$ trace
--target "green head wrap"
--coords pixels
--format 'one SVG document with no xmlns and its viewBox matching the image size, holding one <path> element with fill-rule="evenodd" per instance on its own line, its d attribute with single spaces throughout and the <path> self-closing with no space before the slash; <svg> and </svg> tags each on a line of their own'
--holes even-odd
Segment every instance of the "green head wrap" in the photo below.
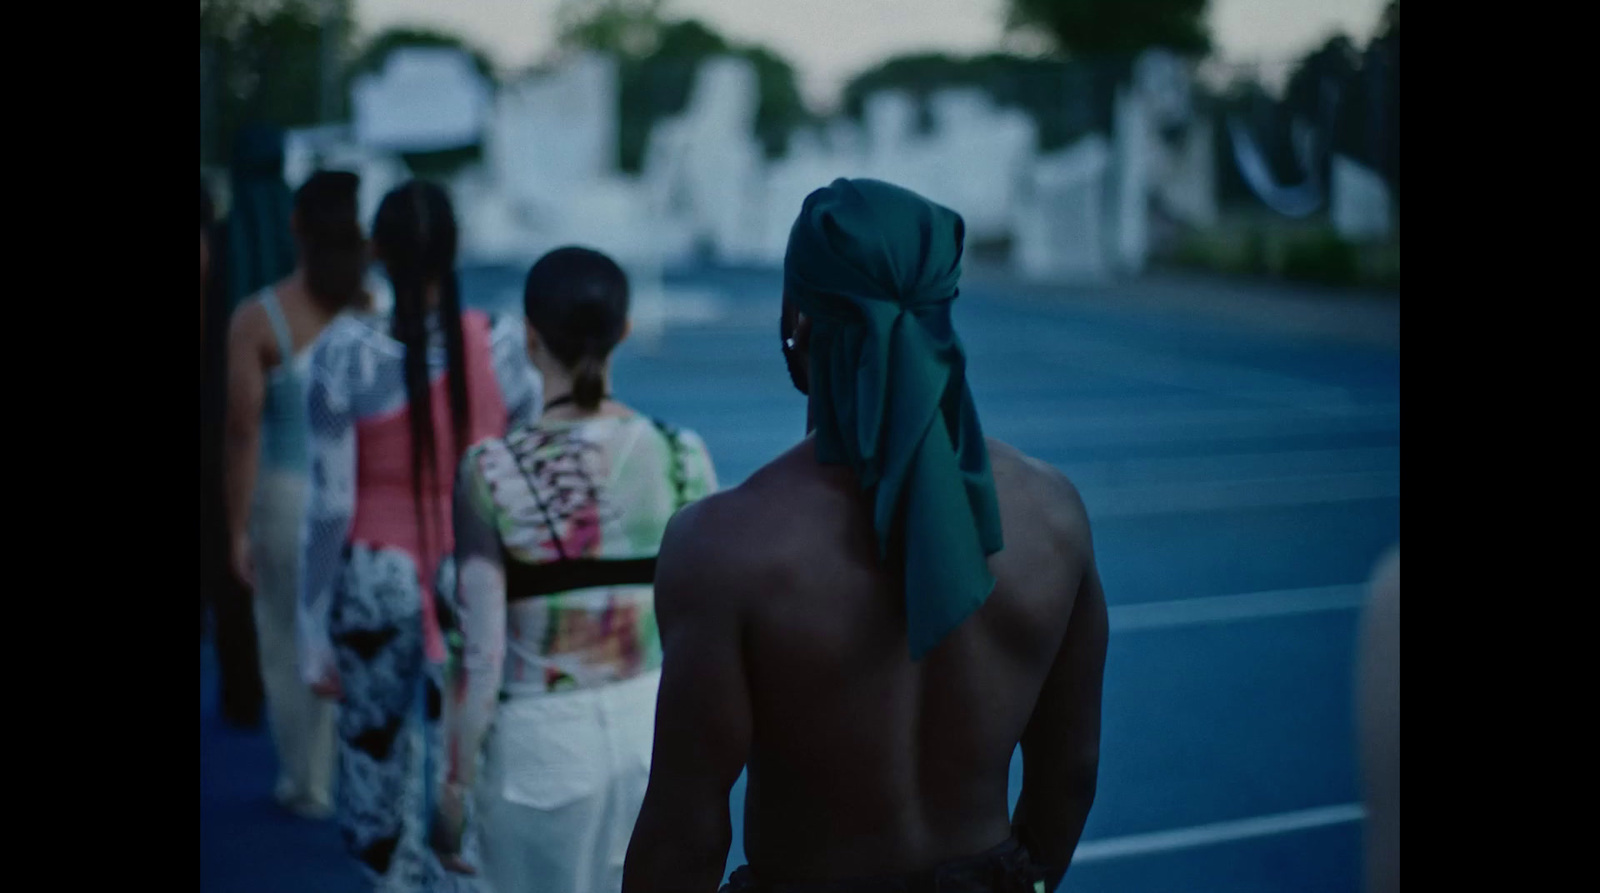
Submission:
<svg viewBox="0 0 1600 893">
<path fill-rule="evenodd" d="M 1002 548 L 1000 517 L 986 447 L 965 376 L 965 355 L 951 323 L 950 304 L 957 295 L 965 224 L 958 214 L 897 186 L 868 179 L 840 179 L 808 196 L 791 231 L 785 262 L 785 296 L 811 320 L 809 389 L 818 462 L 847 465 L 874 500 L 874 522 L 881 559 L 903 554 L 906 616 L 911 657 L 919 659 L 982 605 L 995 585 L 985 559 Z"/>
</svg>

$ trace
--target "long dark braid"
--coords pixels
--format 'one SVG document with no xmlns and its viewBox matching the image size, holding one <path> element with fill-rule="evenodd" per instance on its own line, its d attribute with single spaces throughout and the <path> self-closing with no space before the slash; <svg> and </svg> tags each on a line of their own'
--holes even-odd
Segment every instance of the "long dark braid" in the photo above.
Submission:
<svg viewBox="0 0 1600 893">
<path fill-rule="evenodd" d="M 447 193 L 434 184 L 413 180 L 389 193 L 381 203 L 372 233 L 394 291 L 393 335 L 405 347 L 404 376 L 409 410 L 413 496 L 424 550 L 430 533 L 425 503 L 438 500 L 437 458 L 428 364 L 427 287 L 437 282 L 441 294 L 438 310 L 444 330 L 447 359 L 447 384 L 452 426 L 451 467 L 458 461 L 467 441 L 470 419 L 458 279 L 455 269 L 458 232 Z M 424 497 L 424 476 L 429 484 L 427 501 Z"/>
</svg>

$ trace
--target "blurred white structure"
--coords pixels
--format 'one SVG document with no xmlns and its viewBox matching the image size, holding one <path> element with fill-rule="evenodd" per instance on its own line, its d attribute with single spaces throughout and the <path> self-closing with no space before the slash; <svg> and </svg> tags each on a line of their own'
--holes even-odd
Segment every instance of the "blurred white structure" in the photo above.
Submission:
<svg viewBox="0 0 1600 893">
<path fill-rule="evenodd" d="M 298 189 L 316 170 L 327 167 L 322 160 L 327 154 L 338 151 L 350 142 L 350 128 L 343 125 L 328 126 L 286 130 L 284 141 L 284 179 L 291 190 Z"/>
<path fill-rule="evenodd" d="M 1334 226 L 1340 235 L 1352 241 L 1382 240 L 1389 235 L 1391 226 L 1391 201 L 1387 185 L 1378 173 L 1342 155 L 1334 154 L 1331 161 L 1331 215 Z"/>
<path fill-rule="evenodd" d="M 1150 123 L 1155 129 L 1183 128 L 1193 120 L 1192 81 L 1188 65 L 1171 53 L 1159 50 L 1151 50 L 1143 54 L 1134 62 L 1133 89 L 1143 100 Z"/>
<path fill-rule="evenodd" d="M 863 164 L 859 150 L 860 141 L 853 132 L 836 129 L 827 144 L 815 133 L 803 131 L 792 135 L 786 156 L 768 165 L 763 202 L 764 211 L 758 254 L 769 264 L 781 264 L 791 227 L 807 195 L 840 177 L 862 176 Z"/>
<path fill-rule="evenodd" d="M 1152 186 L 1156 199 L 1169 214 L 1181 221 L 1199 227 L 1209 227 L 1217 222 L 1219 212 L 1216 189 L 1215 125 L 1208 119 L 1195 119 L 1189 123 L 1180 144 L 1155 153 L 1152 165 Z"/>
<path fill-rule="evenodd" d="M 1188 64 L 1169 54 L 1152 50 L 1136 61 L 1132 84 L 1115 94 L 1110 138 L 1092 134 L 1065 150 L 1033 159 L 1026 192 L 1014 202 L 1012 267 L 1026 278 L 1059 281 L 1094 281 L 1118 274 L 1137 275 L 1144 271 L 1150 251 L 1150 212 L 1155 203 L 1177 221 L 1196 226 L 1210 226 L 1217 218 L 1213 124 L 1194 113 Z"/>
<path fill-rule="evenodd" d="M 985 93 L 975 90 L 942 90 L 930 98 L 935 137 L 928 141 L 928 178 L 920 192 L 963 213 L 968 241 L 999 239 L 1011 234 L 1012 214 L 1025 174 L 1036 161 L 1038 136 L 1034 120 L 1021 110 L 998 108 Z"/>
<path fill-rule="evenodd" d="M 405 47 L 388 54 L 381 74 L 361 76 L 352 86 L 352 102 L 356 142 L 367 148 L 375 150 L 425 152 L 458 148 L 478 143 L 492 99 L 489 87 L 463 51 L 439 47 Z"/>
<path fill-rule="evenodd" d="M 516 199 L 565 203 L 570 192 L 610 177 L 616 168 L 618 124 L 616 63 L 608 57 L 585 53 L 566 66 L 546 76 L 526 79 L 507 85 L 497 94 L 484 138 L 485 159 L 495 184 Z"/>
<path fill-rule="evenodd" d="M 1091 135 L 1070 147 L 1040 158 L 1030 171 L 1027 194 L 1016 206 L 1012 263 L 1017 272 L 1029 279 L 1078 282 L 1091 282 L 1106 279 L 1111 273 L 1112 250 L 1105 200 L 1110 188 L 1108 177 L 1112 159 L 1110 144 L 1100 135 Z"/>
<path fill-rule="evenodd" d="M 658 123 L 652 130 L 642 172 L 659 224 L 679 229 L 670 237 L 675 254 L 707 248 L 713 259 L 734 264 L 765 261 L 761 247 L 764 170 L 762 151 L 754 135 L 758 95 L 755 69 L 747 60 L 720 57 L 701 64 L 684 114 Z"/>
<path fill-rule="evenodd" d="M 1115 97 L 1113 116 L 1113 140 L 1116 163 L 1114 169 L 1114 214 L 1111 225 L 1115 234 L 1115 268 L 1121 272 L 1135 274 L 1142 273 L 1149 250 L 1149 205 L 1151 198 L 1151 167 L 1156 148 L 1150 112 L 1145 96 L 1137 91 L 1119 91 Z"/>
<path fill-rule="evenodd" d="M 356 124 L 341 140 L 335 131 L 307 131 L 291 142 L 289 179 L 301 179 L 318 163 L 361 172 L 363 216 L 370 221 L 379 197 L 407 175 L 396 153 L 482 144 L 485 161 L 450 182 L 461 226 L 463 259 L 524 265 L 558 244 L 586 244 L 613 255 L 631 271 L 637 297 L 636 329 L 645 337 L 674 311 L 660 287 L 662 267 L 702 256 L 725 264 L 781 264 L 790 227 L 806 194 L 838 177 L 873 177 L 901 184 L 959 211 L 966 221 L 968 242 L 1010 240 L 1012 267 L 1030 279 L 1079 280 L 1142 272 L 1149 252 L 1149 212 L 1154 203 L 1185 224 L 1207 225 L 1216 218 L 1212 124 L 1194 114 L 1187 64 L 1167 54 L 1148 53 L 1136 63 L 1133 83 L 1116 96 L 1113 130 L 1044 156 L 1030 115 L 997 105 L 982 90 L 952 89 L 928 97 L 929 130 L 921 130 L 914 98 L 891 90 L 868 96 L 860 125 L 841 117 L 821 131 L 796 132 L 784 157 L 768 160 L 754 134 L 759 86 L 751 63 L 728 56 L 701 65 L 684 113 L 654 125 L 639 178 L 618 172 L 618 75 L 614 59 L 577 55 L 554 71 L 517 80 L 492 95 L 465 55 L 454 50 L 396 50 L 380 75 L 355 85 Z M 1359 173 L 1345 176 L 1348 210 L 1372 205 Z M 1373 228 L 1366 210 L 1346 213 L 1354 228 Z"/>
</svg>

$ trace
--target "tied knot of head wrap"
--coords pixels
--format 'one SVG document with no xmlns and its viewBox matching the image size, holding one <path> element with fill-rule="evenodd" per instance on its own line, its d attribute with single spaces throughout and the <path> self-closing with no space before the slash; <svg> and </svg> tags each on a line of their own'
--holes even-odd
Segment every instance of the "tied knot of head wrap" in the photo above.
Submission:
<svg viewBox="0 0 1600 893">
<path fill-rule="evenodd" d="M 901 560 L 910 655 L 920 658 L 979 608 L 995 586 L 985 558 L 1002 548 L 1000 519 L 986 446 L 965 376 L 965 355 L 951 323 L 949 306 L 957 295 L 965 225 L 960 215 L 905 189 L 878 181 L 841 179 L 809 195 L 791 231 L 785 262 L 785 296 L 811 320 L 809 389 L 818 462 L 848 466 L 871 497 L 880 559 Z"/>
</svg>

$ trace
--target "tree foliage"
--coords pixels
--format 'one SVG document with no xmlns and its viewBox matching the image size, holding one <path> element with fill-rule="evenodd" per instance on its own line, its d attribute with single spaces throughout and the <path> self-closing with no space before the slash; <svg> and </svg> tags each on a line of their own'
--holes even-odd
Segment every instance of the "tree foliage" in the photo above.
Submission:
<svg viewBox="0 0 1600 893">
<path fill-rule="evenodd" d="M 1010 28 L 1033 28 L 1050 37 L 1058 49 L 1067 55 L 1079 58 L 1133 56 L 1148 48 L 1161 47 L 1185 54 L 1204 55 L 1212 48 L 1206 20 L 1207 0 L 1008 0 L 1007 23 Z"/>
<path fill-rule="evenodd" d="M 258 122 L 286 128 L 316 125 L 321 117 L 324 7 L 318 0 L 202 0 L 200 11 L 202 162 L 219 163 L 228 159 L 234 135 L 245 123 Z M 331 8 L 333 46 L 331 56 L 337 62 L 347 57 L 352 18 L 351 0 L 337 0 Z"/>
<path fill-rule="evenodd" d="M 1039 149 L 1049 151 L 1068 145 L 1090 132 L 1105 132 L 1110 128 L 1111 102 L 1120 66 L 1101 60 L 1088 61 L 1032 58 L 998 52 L 966 58 L 936 52 L 896 56 L 853 78 L 845 87 L 842 107 L 849 116 L 860 118 L 868 95 L 891 89 L 907 93 L 918 105 L 920 127 L 931 127 L 928 99 L 937 91 L 952 88 L 975 88 L 986 92 L 997 105 L 1027 111 L 1038 126 Z"/>
<path fill-rule="evenodd" d="M 1400 192 L 1399 147 L 1400 72 L 1399 0 L 1391 0 L 1385 10 L 1377 32 L 1366 50 L 1363 64 L 1373 91 L 1371 119 L 1378 135 L 1374 142 L 1374 155 L 1378 168 L 1390 183 L 1397 206 Z"/>
<path fill-rule="evenodd" d="M 411 27 L 398 27 L 384 30 L 369 40 L 349 66 L 348 73 L 351 78 L 364 74 L 375 74 L 381 71 L 388 56 L 397 49 L 409 47 L 434 47 L 460 50 L 468 55 L 479 75 L 492 84 L 497 80 L 494 67 L 485 53 L 457 36 L 436 30 Z"/>
<path fill-rule="evenodd" d="M 226 163 L 238 130 L 247 123 L 263 123 L 287 129 L 325 123 L 322 119 L 323 64 L 332 64 L 333 104 L 329 110 L 336 120 L 347 119 L 349 89 L 356 76 L 381 71 L 389 54 L 401 47 L 450 47 L 466 52 L 481 75 L 492 83 L 496 74 L 486 54 L 452 34 L 421 28 L 395 28 L 380 32 L 358 49 L 352 42 L 353 16 L 351 0 L 336 0 L 329 18 L 321 0 L 202 0 L 201 11 L 202 163 Z M 404 159 L 417 175 L 441 177 L 481 157 L 481 149 L 475 146 L 441 152 L 404 155 Z"/>
<path fill-rule="evenodd" d="M 1296 182 L 1306 175 L 1294 149 L 1291 134 L 1296 120 L 1315 129 L 1324 152 L 1319 156 L 1319 174 L 1325 184 L 1330 181 L 1331 153 L 1338 153 L 1373 168 L 1388 182 L 1397 203 L 1399 197 L 1398 136 L 1399 114 L 1398 71 L 1398 0 L 1391 1 L 1371 42 L 1363 49 L 1346 35 L 1334 35 L 1295 63 L 1281 96 L 1273 97 L 1257 80 L 1242 80 L 1217 96 L 1205 97 L 1205 110 L 1239 119 L 1251 131 L 1275 177 L 1285 183 Z M 1254 201 L 1231 159 L 1233 149 L 1225 128 L 1218 128 L 1216 145 L 1219 161 L 1219 197 L 1227 203 Z"/>
<path fill-rule="evenodd" d="M 562 46 L 611 54 L 619 61 L 619 166 L 626 171 L 639 171 L 652 127 L 659 120 L 679 114 L 686 108 L 700 64 L 713 56 L 730 55 L 747 59 L 755 69 L 759 94 L 755 131 L 769 158 L 783 154 L 792 131 L 810 122 L 792 66 L 774 51 L 759 45 L 735 45 L 702 21 L 693 19 L 667 20 L 661 16 L 661 0 L 594 0 L 566 4 L 560 9 Z"/>
</svg>

